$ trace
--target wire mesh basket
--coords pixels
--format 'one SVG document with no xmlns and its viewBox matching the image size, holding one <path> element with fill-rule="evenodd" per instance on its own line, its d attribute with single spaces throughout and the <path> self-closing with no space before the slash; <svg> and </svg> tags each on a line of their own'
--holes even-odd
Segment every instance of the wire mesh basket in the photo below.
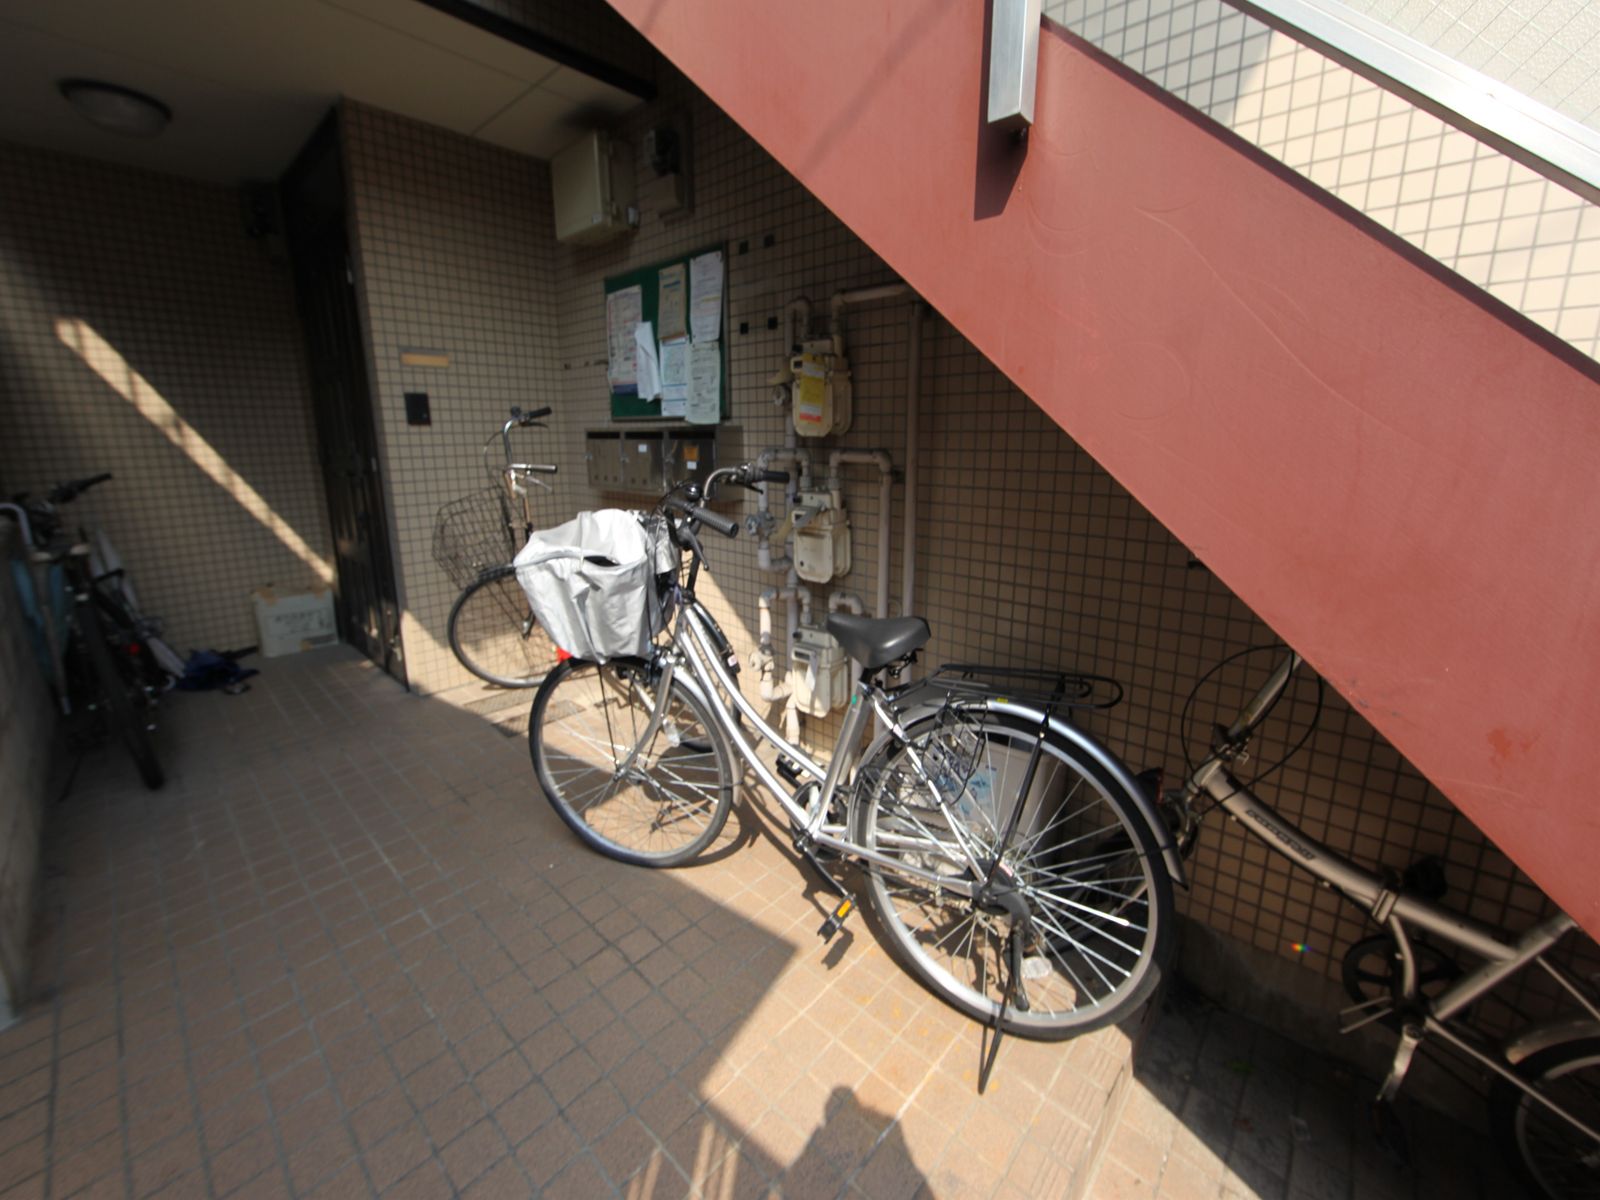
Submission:
<svg viewBox="0 0 1600 1200">
<path fill-rule="evenodd" d="M 503 488 L 496 486 L 482 489 L 441 506 L 436 515 L 432 547 L 433 558 L 458 588 L 465 588 L 487 569 L 511 563 L 518 549 L 509 499 Z"/>
</svg>

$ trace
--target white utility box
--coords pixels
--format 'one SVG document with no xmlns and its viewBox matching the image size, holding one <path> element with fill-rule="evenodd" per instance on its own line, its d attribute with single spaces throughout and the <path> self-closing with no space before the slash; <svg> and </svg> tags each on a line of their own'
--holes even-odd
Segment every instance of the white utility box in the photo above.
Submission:
<svg viewBox="0 0 1600 1200">
<path fill-rule="evenodd" d="M 850 527 L 847 512 L 831 507 L 831 498 L 828 492 L 800 492 L 797 498 L 795 509 L 796 518 L 793 536 L 793 557 L 796 574 L 808 582 L 826 583 L 849 572 L 851 568 L 851 550 Z"/>
<path fill-rule="evenodd" d="M 551 159 L 552 192 L 556 240 L 563 243 L 592 244 L 606 241 L 632 230 L 637 224 L 636 196 L 632 153 L 629 147 L 600 132 L 592 130 Z"/>
<path fill-rule="evenodd" d="M 848 658 L 839 643 L 824 630 L 801 625 L 796 628 L 791 653 L 791 695 L 796 708 L 807 715 L 821 717 L 847 702 L 849 691 Z"/>
<path fill-rule="evenodd" d="M 331 590 L 326 588 L 306 589 L 281 589 L 269 585 L 256 589 L 253 598 L 262 656 L 270 658 L 282 656 L 317 647 L 334 644 L 338 640 Z"/>
</svg>

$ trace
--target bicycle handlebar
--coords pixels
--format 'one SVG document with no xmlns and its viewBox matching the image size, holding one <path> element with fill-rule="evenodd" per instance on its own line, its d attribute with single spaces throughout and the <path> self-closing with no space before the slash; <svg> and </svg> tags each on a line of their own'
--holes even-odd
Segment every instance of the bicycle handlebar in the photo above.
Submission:
<svg viewBox="0 0 1600 1200">
<path fill-rule="evenodd" d="M 661 506 L 665 511 L 677 514 L 687 519 L 704 525 L 729 538 L 736 537 L 739 527 L 738 522 L 680 498 L 668 495 L 662 502 Z"/>
<path fill-rule="evenodd" d="M 1286 688 L 1293 673 L 1303 661 L 1299 654 L 1291 650 L 1262 687 L 1223 735 L 1224 741 L 1229 744 L 1236 743 L 1249 736 L 1273 706 Z"/>
</svg>

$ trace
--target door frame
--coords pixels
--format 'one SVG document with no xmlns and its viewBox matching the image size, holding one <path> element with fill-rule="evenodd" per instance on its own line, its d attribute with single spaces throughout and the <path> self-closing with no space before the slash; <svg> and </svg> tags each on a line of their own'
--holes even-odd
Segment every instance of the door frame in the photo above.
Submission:
<svg viewBox="0 0 1600 1200">
<path fill-rule="evenodd" d="M 307 365 L 308 383 L 330 525 L 334 525 L 344 498 L 335 470 L 325 399 L 317 394 L 311 343 L 308 251 L 326 238 L 335 237 L 344 254 L 353 352 L 347 351 L 344 364 L 350 371 L 347 415 L 365 463 L 363 498 L 368 512 L 363 531 L 369 542 L 373 591 L 379 626 L 375 645 L 360 614 L 353 611 L 353 593 L 366 590 L 345 577 L 346 563 L 338 551 L 338 529 L 333 529 L 336 568 L 335 607 L 340 636 L 401 683 L 408 686 L 401 635 L 401 609 L 386 491 L 386 477 L 371 386 L 370 346 L 354 266 L 349 200 L 340 133 L 338 106 L 331 109 L 280 179 L 279 194 Z M 335 175 L 335 187 L 323 189 L 321 212 L 302 197 L 319 171 Z"/>
</svg>

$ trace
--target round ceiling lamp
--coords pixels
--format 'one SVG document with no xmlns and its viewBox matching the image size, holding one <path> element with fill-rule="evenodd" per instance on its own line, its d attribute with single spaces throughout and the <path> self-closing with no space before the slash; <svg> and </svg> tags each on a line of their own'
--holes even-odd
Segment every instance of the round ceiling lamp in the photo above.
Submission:
<svg viewBox="0 0 1600 1200">
<path fill-rule="evenodd" d="M 169 106 L 148 95 L 123 86 L 86 79 L 66 79 L 57 85 L 63 97 L 83 116 L 97 127 L 128 136 L 152 137 L 162 132 L 173 116 Z"/>
</svg>

